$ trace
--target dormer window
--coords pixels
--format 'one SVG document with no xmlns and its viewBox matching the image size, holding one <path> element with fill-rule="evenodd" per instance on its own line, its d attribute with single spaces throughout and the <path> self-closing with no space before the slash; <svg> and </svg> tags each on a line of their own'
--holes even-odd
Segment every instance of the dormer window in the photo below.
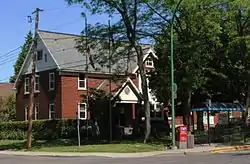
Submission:
<svg viewBox="0 0 250 164">
<path fill-rule="evenodd" d="M 147 58 L 149 59 L 146 59 L 145 63 L 146 67 L 150 68 L 154 68 L 154 66 L 153 59 L 151 58 Z"/>
<path fill-rule="evenodd" d="M 40 50 L 38 51 L 37 52 L 37 58 L 36 56 L 37 61 L 39 61 L 43 59 L 43 52 L 44 51 Z"/>
</svg>

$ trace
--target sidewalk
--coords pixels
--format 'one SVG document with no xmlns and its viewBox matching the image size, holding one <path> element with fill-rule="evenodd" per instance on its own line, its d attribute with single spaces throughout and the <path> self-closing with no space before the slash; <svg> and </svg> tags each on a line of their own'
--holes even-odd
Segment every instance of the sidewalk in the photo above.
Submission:
<svg viewBox="0 0 250 164">
<path fill-rule="evenodd" d="M 160 155 L 186 155 L 196 153 L 214 153 L 232 151 L 239 150 L 243 150 L 250 149 L 250 145 L 234 146 L 221 146 L 213 144 L 214 145 L 199 145 L 192 149 L 179 149 L 173 150 L 157 151 L 153 152 L 133 153 L 97 153 L 99 152 L 93 153 L 87 153 L 67 152 L 38 152 L 18 151 L 0 151 L 0 155 L 7 155 L 28 156 L 46 156 L 55 157 L 53 156 L 62 157 L 85 157 L 94 156 L 99 157 L 120 158 L 135 158 L 148 157 Z"/>
</svg>

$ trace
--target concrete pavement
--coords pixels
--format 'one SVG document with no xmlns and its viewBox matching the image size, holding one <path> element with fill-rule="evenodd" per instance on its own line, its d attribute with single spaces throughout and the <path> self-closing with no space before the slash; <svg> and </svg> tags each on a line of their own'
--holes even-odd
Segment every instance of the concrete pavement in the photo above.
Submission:
<svg viewBox="0 0 250 164">
<path fill-rule="evenodd" d="M 158 151 L 152 152 L 132 153 L 97 153 L 99 152 L 91 153 L 87 153 L 67 152 L 38 152 L 18 151 L 0 151 L 0 155 L 7 155 L 26 156 L 51 156 L 56 157 L 54 156 L 61 157 L 87 157 L 91 156 L 115 158 L 138 158 L 155 156 L 160 155 L 171 155 L 169 156 L 176 155 L 182 155 L 194 153 L 209 152 L 210 152 L 213 147 L 209 146 L 203 146 L 199 147 L 195 147 L 194 149 L 178 149 L 174 150 Z"/>
<path fill-rule="evenodd" d="M 32 156 L 20 156 L 4 155 L 0 155 L 0 164 L 11 164 L 15 163 L 22 164 L 34 164 L 32 163 L 39 164 L 80 164 L 84 163 L 89 164 L 100 164 L 98 163 L 107 164 L 153 164 L 151 163 L 158 164 L 185 164 L 189 163 L 200 164 L 209 164 L 213 163 L 226 164 L 250 164 L 250 151 L 237 151 L 239 152 L 221 153 L 214 153 L 208 154 L 204 153 L 200 154 L 185 155 L 167 156 L 163 155 L 158 155 L 150 157 L 136 158 L 127 158 L 126 160 L 122 158 L 118 158 L 96 157 L 50 157 L 40 156 L 36 157 Z"/>
<path fill-rule="evenodd" d="M 68 152 L 39 152 L 19 151 L 0 151 L 0 155 L 7 155 L 26 156 L 33 156 L 54 157 L 99 157 L 120 158 L 139 158 L 157 156 L 161 155 L 168 156 L 185 155 L 201 153 L 212 153 L 225 152 L 239 150 L 248 150 L 250 149 L 250 145 L 238 146 L 220 146 L 216 145 L 212 144 L 214 145 L 203 145 L 197 146 L 193 149 L 179 149 L 173 150 L 157 151 L 153 152 L 133 153 L 97 153 L 99 152 L 92 153 L 88 153 Z"/>
</svg>

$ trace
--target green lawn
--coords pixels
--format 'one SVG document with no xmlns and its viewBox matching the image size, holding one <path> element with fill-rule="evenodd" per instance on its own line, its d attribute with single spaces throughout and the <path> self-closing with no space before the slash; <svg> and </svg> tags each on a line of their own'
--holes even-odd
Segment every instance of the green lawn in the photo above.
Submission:
<svg viewBox="0 0 250 164">
<path fill-rule="evenodd" d="M 56 142 L 57 143 L 50 143 L 34 142 L 33 145 L 32 149 L 28 150 L 24 149 L 25 141 L 16 141 L 4 140 L 0 140 L 0 150 L 13 150 L 30 151 L 51 152 L 110 152 L 123 153 L 142 152 L 159 151 L 163 150 L 164 146 L 159 144 L 155 145 L 150 144 L 134 143 L 130 143 L 112 144 L 108 144 L 88 145 L 81 145 L 81 147 L 76 146 L 73 144 L 68 143 L 64 144 Z"/>
</svg>

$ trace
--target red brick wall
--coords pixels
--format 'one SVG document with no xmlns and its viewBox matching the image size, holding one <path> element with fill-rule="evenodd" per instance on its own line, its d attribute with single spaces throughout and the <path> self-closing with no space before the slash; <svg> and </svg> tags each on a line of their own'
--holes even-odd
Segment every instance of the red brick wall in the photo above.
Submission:
<svg viewBox="0 0 250 164">
<path fill-rule="evenodd" d="M 87 93 L 83 90 L 78 90 L 78 77 L 76 76 L 61 76 L 61 95 L 62 93 L 61 102 L 62 102 L 61 105 L 62 113 L 61 117 L 70 119 L 71 118 L 75 118 L 77 117 L 78 103 L 80 103 L 84 99 L 82 95 Z M 98 79 L 97 78 L 93 79 L 88 79 L 88 87 L 91 88 L 96 88 L 102 81 L 102 79 Z"/>
<path fill-rule="evenodd" d="M 38 118 L 41 119 L 48 119 L 49 115 L 49 103 L 54 102 L 56 106 L 56 117 L 60 117 L 60 103 L 58 103 L 60 95 L 60 83 L 58 83 L 58 77 L 59 79 L 58 73 L 54 70 L 50 70 L 52 71 L 46 71 L 37 73 L 40 77 L 40 92 L 35 94 L 36 103 L 39 107 L 38 114 Z M 25 77 L 30 77 L 30 75 L 26 75 L 26 76 L 22 76 L 22 77 L 17 89 L 16 100 L 17 100 L 16 105 L 17 120 L 24 120 L 25 118 L 25 106 L 29 106 L 29 94 L 25 95 L 24 92 L 24 81 Z M 49 73 L 51 72 L 55 72 L 56 82 L 56 84 L 55 91 L 49 91 Z"/>
</svg>

